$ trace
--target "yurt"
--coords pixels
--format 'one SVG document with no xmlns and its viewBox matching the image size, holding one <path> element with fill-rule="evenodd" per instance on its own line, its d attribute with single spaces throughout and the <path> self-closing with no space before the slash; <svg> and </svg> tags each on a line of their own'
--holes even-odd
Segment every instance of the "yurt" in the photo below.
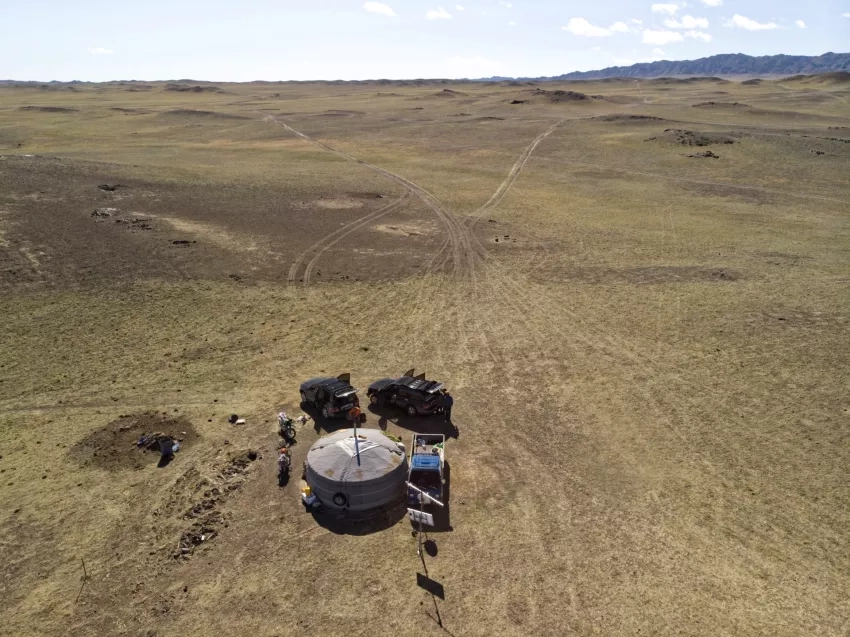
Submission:
<svg viewBox="0 0 850 637">
<path fill-rule="evenodd" d="M 306 462 L 306 481 L 312 492 L 326 508 L 369 514 L 402 501 L 406 493 L 405 482 L 408 476 L 408 465 L 404 446 L 392 440 L 379 430 L 358 428 L 337 431 L 319 439 L 308 452 Z"/>
</svg>

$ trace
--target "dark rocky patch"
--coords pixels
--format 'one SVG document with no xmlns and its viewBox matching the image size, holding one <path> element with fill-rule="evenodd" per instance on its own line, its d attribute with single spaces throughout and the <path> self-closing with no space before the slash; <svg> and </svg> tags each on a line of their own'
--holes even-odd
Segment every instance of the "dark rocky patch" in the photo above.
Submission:
<svg viewBox="0 0 850 637">
<path fill-rule="evenodd" d="M 552 91 L 538 88 L 533 91 L 532 95 L 537 96 L 543 96 L 551 102 L 555 103 L 575 101 L 583 101 L 591 99 L 588 95 L 578 92 L 572 91 L 556 90 Z M 598 98 L 601 96 L 594 96 L 594 98 Z"/>
<path fill-rule="evenodd" d="M 675 144 L 685 146 L 695 146 L 700 147 L 715 144 L 733 144 L 735 141 L 730 134 L 726 134 L 710 132 L 699 132 L 682 129 L 666 129 L 662 135 L 648 138 L 646 141 L 656 141 Z"/>
<path fill-rule="evenodd" d="M 686 155 L 687 157 L 692 158 L 721 158 L 709 150 L 705 151 Z"/>
<path fill-rule="evenodd" d="M 249 117 L 239 115 L 202 110 L 190 109 L 174 109 L 162 113 L 162 115 L 171 116 L 190 117 L 194 117 L 214 119 L 243 120 L 250 119 Z"/>
<path fill-rule="evenodd" d="M 190 92 L 194 93 L 215 92 L 221 91 L 220 87 L 212 86 L 189 85 L 174 83 L 170 83 L 165 86 L 164 90 L 174 92 Z"/>
<path fill-rule="evenodd" d="M 590 118 L 596 120 L 609 122 L 620 121 L 665 121 L 664 118 L 654 116 L 644 115 L 613 114 L 611 115 L 604 115 Z"/>
<path fill-rule="evenodd" d="M 20 107 L 18 110 L 51 113 L 71 113 L 78 112 L 78 109 L 69 107 L 51 106 L 39 106 L 29 105 Z"/>
<path fill-rule="evenodd" d="M 746 104 L 737 102 L 727 103 L 729 102 L 720 102 L 708 101 L 692 105 L 692 107 L 697 108 L 750 108 L 750 106 Z"/>
<path fill-rule="evenodd" d="M 199 437 L 191 422 L 181 416 L 173 418 L 153 411 L 122 416 L 90 434 L 75 444 L 69 451 L 69 456 L 84 466 L 93 466 L 111 471 L 130 469 L 140 469 L 156 464 L 160 459 L 160 453 L 136 445 L 142 436 L 160 433 L 171 437 L 180 442 L 181 449 L 178 455 L 186 452 Z"/>
</svg>

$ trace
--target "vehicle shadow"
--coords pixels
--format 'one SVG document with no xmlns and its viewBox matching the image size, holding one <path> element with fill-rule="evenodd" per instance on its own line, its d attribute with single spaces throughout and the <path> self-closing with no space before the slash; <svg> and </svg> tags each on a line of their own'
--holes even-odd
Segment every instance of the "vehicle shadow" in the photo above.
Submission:
<svg viewBox="0 0 850 637">
<path fill-rule="evenodd" d="M 327 509 L 311 512 L 313 517 L 317 524 L 337 535 L 348 535 L 361 536 L 384 531 L 394 526 L 406 516 L 407 512 L 404 504 L 398 504 L 388 509 L 366 516 L 349 512 L 332 511 Z"/>
<path fill-rule="evenodd" d="M 443 492 L 443 500 L 444 507 L 440 507 L 432 504 L 424 509 L 426 513 L 431 513 L 433 517 L 434 523 L 434 527 L 424 526 L 423 530 L 426 534 L 431 532 L 438 533 L 444 533 L 454 531 L 451 522 L 451 466 L 448 461 L 445 463 L 444 474 L 445 482 Z M 411 520 L 411 528 L 416 532 L 419 528 L 419 524 Z"/>
<path fill-rule="evenodd" d="M 443 414 L 411 416 L 399 408 L 392 406 L 381 406 L 369 404 L 368 411 L 378 417 L 379 429 L 386 430 L 388 421 L 411 432 L 433 434 L 443 434 L 448 439 L 459 437 L 459 431 L 455 424 L 446 421 Z"/>
<path fill-rule="evenodd" d="M 313 406 L 308 404 L 301 404 L 300 407 L 304 413 L 310 416 L 313 426 L 314 431 L 318 434 L 326 433 L 324 434 L 332 433 L 339 430 L 351 428 L 351 422 L 344 418 L 324 418 L 319 410 Z"/>
</svg>

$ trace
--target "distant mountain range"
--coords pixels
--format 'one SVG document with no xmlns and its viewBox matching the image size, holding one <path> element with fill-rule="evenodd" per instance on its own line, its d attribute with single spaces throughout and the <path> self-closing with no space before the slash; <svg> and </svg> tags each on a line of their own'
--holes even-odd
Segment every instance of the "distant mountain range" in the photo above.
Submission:
<svg viewBox="0 0 850 637">
<path fill-rule="evenodd" d="M 648 63 L 640 63 L 629 66 L 610 67 L 600 70 L 584 72 L 574 72 L 552 77 L 528 78 L 511 78 L 493 77 L 485 80 L 499 81 L 516 79 L 531 80 L 593 80 L 619 77 L 650 78 L 680 76 L 781 76 L 841 71 L 850 71 L 850 53 L 835 53 L 829 52 L 819 56 L 793 56 L 789 55 L 753 56 L 742 54 L 720 54 L 695 60 L 673 61 L 666 60 Z"/>
</svg>

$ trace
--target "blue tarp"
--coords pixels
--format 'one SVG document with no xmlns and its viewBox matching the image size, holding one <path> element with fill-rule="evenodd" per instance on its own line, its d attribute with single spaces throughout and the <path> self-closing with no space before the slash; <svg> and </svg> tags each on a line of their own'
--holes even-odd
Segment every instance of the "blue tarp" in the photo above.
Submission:
<svg viewBox="0 0 850 637">
<path fill-rule="evenodd" d="M 440 468 L 440 457 L 436 454 L 431 454 L 427 455 L 423 454 L 414 454 L 412 458 L 411 467 L 415 470 L 429 470 L 438 471 Z"/>
</svg>

